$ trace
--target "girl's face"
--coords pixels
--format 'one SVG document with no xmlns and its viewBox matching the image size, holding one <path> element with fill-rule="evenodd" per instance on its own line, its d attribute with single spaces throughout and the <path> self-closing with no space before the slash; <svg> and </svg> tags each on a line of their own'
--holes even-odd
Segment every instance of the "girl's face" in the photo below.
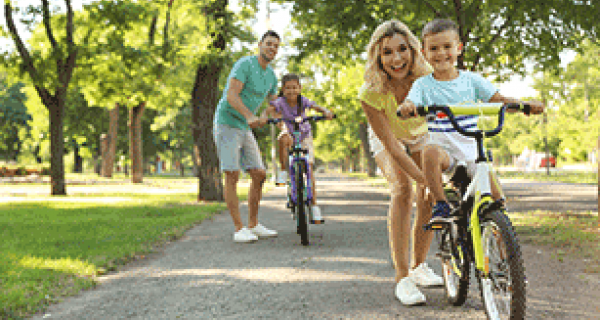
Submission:
<svg viewBox="0 0 600 320">
<path fill-rule="evenodd" d="M 301 91 L 301 87 L 300 83 L 296 80 L 287 80 L 283 85 L 283 94 L 288 101 L 297 99 L 298 95 L 300 95 Z"/>
<path fill-rule="evenodd" d="M 380 57 L 384 71 L 393 79 L 397 80 L 401 80 L 407 77 L 413 66 L 413 54 L 411 49 L 405 36 L 398 34 L 394 34 L 393 36 L 384 38 L 382 42 Z"/>
</svg>

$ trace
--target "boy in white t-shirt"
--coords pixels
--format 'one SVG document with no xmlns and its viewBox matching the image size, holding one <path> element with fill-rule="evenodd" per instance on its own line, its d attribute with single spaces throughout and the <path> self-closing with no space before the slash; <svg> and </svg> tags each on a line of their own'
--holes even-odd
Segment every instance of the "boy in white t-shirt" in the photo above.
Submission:
<svg viewBox="0 0 600 320">
<path fill-rule="evenodd" d="M 491 82 L 476 73 L 457 69 L 455 65 L 458 57 L 462 52 L 462 47 L 457 26 L 453 21 L 445 19 L 435 19 L 425 26 L 422 33 L 423 49 L 425 57 L 434 69 L 432 74 L 422 77 L 415 81 L 404 103 L 399 106 L 399 110 L 403 117 L 407 117 L 412 114 L 416 115 L 415 106 L 455 104 L 469 102 L 486 102 L 521 103 L 516 99 L 502 96 Z M 451 174 L 459 162 L 465 162 L 470 176 L 474 174 L 477 155 L 476 139 L 464 137 L 453 128 L 448 118 L 439 117 L 428 123 L 430 140 L 425 148 L 423 156 L 424 160 L 423 169 L 435 202 L 431 223 L 442 222 L 450 216 L 451 208 L 444 194 L 442 182 L 442 171 Z M 476 129 L 478 116 L 456 116 L 458 124 L 467 131 Z M 492 197 L 496 200 L 501 200 L 502 196 L 500 188 L 494 176 L 492 180 Z M 531 113 L 536 114 L 542 113 L 545 105 L 536 101 L 531 101 Z"/>
</svg>

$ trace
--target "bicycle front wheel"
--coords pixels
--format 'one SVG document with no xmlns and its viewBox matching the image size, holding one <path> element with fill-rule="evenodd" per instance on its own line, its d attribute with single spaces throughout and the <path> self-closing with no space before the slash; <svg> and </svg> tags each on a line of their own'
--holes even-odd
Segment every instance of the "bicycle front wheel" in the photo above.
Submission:
<svg viewBox="0 0 600 320">
<path fill-rule="evenodd" d="M 295 166 L 296 176 L 295 175 L 296 193 L 297 197 L 296 206 L 297 227 L 297 231 L 300 235 L 301 239 L 301 244 L 305 246 L 309 245 L 307 219 L 306 214 L 307 214 L 305 205 L 304 184 L 304 172 L 303 167 L 300 162 L 296 162 Z"/>
<path fill-rule="evenodd" d="M 524 319 L 526 302 L 526 283 L 521 251 L 515 231 L 507 215 L 501 210 L 494 210 L 483 215 L 481 227 L 482 233 L 482 243 L 486 268 L 489 272 L 487 277 L 478 276 L 483 303 L 489 319 Z"/>
</svg>

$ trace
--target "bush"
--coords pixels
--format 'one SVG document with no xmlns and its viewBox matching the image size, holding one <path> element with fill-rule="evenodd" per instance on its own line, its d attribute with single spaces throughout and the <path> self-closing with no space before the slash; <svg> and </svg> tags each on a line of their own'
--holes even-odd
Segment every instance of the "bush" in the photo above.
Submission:
<svg viewBox="0 0 600 320">
<path fill-rule="evenodd" d="M 46 167 L 43 167 L 41 171 L 41 175 L 44 175 L 49 176 L 50 174 L 50 168 Z"/>
</svg>

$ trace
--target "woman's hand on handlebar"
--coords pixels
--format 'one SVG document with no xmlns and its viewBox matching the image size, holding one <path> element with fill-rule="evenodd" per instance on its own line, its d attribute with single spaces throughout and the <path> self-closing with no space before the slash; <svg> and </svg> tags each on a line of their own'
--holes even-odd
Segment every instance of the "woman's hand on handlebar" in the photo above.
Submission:
<svg viewBox="0 0 600 320">
<path fill-rule="evenodd" d="M 416 110 L 416 106 L 410 101 L 405 101 L 405 102 L 401 104 L 397 110 L 397 113 L 400 118 L 405 119 L 412 117 L 417 117 L 418 115 Z"/>
</svg>

